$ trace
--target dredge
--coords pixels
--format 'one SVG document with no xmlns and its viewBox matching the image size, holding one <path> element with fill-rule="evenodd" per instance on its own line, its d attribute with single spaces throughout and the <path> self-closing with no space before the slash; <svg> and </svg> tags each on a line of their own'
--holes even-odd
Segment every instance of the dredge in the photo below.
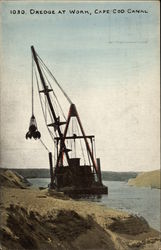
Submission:
<svg viewBox="0 0 161 250">
<path fill-rule="evenodd" d="M 33 46 L 31 46 L 32 58 L 32 115 L 30 120 L 29 129 L 26 135 L 26 139 L 40 139 L 44 146 L 47 148 L 41 139 L 41 135 L 38 130 L 34 112 L 34 93 L 33 86 L 34 79 L 36 80 L 41 106 L 45 120 L 46 125 L 51 137 L 54 142 L 54 168 L 53 165 L 53 159 L 52 152 L 49 151 L 49 157 L 51 181 L 49 185 L 50 188 L 71 195 L 91 195 L 108 194 L 108 188 L 102 184 L 102 180 L 100 164 L 100 159 L 96 158 L 95 141 L 94 135 L 86 135 L 83 128 L 76 106 L 71 100 L 62 88 L 51 72 L 44 63 L 35 50 Z M 69 110 L 67 119 L 64 113 L 56 94 L 56 87 L 61 92 L 69 104 Z M 51 81 L 55 83 L 55 87 L 52 89 Z"/>
</svg>

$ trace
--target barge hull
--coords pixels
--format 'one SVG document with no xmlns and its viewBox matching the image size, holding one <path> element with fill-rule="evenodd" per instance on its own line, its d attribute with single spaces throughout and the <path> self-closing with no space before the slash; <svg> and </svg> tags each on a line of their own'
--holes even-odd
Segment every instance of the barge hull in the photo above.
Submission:
<svg viewBox="0 0 161 250">
<path fill-rule="evenodd" d="M 95 195 L 108 194 L 108 188 L 106 186 L 103 186 L 99 187 L 93 187 L 87 188 L 89 187 L 83 188 L 70 188 L 72 187 L 66 188 L 68 187 L 64 188 L 58 190 L 60 191 L 67 195 Z"/>
</svg>

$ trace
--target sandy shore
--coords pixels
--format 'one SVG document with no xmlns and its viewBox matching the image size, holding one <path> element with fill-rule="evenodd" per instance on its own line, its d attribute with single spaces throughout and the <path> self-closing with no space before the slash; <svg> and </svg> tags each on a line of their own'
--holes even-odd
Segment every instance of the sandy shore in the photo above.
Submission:
<svg viewBox="0 0 161 250">
<path fill-rule="evenodd" d="M 96 250 L 125 250 L 129 249 L 152 250 L 158 250 L 160 245 L 159 234 L 156 230 L 150 228 L 148 224 L 144 219 L 133 216 L 125 212 L 121 212 L 104 207 L 91 202 L 75 201 L 61 194 L 54 192 L 50 192 L 47 190 L 42 190 L 26 187 L 20 185 L 20 180 L 18 180 L 19 185 L 17 185 L 12 175 L 12 180 L 16 187 L 1 186 L 1 198 L 0 209 L 1 219 L 0 224 L 1 246 L 2 249 L 20 250 L 23 249 L 35 249 L 46 250 L 50 249 L 71 250 L 83 250 L 87 249 Z"/>
<path fill-rule="evenodd" d="M 1 241 L 2 249 L 83 249 L 112 249 L 110 250 L 119 249 L 159 249 L 159 233 L 149 227 L 145 220 L 127 214 L 86 202 L 72 200 L 64 198 L 56 194 L 50 195 L 47 190 L 26 189 L 8 188 L 3 188 L 1 192 Z"/>
</svg>

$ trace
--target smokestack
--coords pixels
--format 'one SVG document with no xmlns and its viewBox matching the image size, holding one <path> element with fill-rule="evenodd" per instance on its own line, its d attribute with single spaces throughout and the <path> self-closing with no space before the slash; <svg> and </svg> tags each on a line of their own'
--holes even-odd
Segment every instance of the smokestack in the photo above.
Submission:
<svg viewBox="0 0 161 250">
<path fill-rule="evenodd" d="M 100 158 L 95 159 L 97 160 L 98 171 L 99 173 L 98 172 L 99 176 L 99 181 L 102 185 L 102 181 L 101 170 Z"/>
</svg>

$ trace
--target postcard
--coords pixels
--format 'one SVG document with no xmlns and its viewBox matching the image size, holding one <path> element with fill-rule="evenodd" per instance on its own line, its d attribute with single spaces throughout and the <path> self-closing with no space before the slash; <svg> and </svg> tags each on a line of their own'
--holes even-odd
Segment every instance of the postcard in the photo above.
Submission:
<svg viewBox="0 0 161 250">
<path fill-rule="evenodd" d="M 160 107 L 159 103 L 160 95 L 159 75 L 160 63 L 159 51 L 160 38 L 159 1 L 1 1 L 0 5 L 1 19 L 1 37 L 0 41 L 1 61 L 0 91 L 1 109 L 1 138 L 0 179 L 2 188 L 1 195 L 1 249 L 137 249 L 159 249 L 160 213 L 160 182 L 159 117 Z"/>
</svg>

